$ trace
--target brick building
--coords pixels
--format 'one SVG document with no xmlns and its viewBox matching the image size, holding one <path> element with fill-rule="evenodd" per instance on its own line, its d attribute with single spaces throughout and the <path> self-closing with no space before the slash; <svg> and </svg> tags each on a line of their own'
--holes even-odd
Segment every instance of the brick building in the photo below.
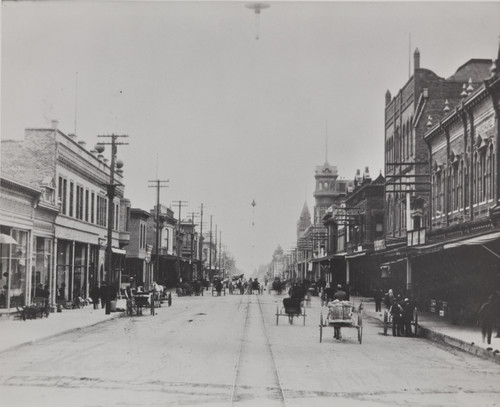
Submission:
<svg viewBox="0 0 500 407">
<path fill-rule="evenodd" d="M 433 300 L 435 310 L 449 315 L 458 322 L 475 319 L 477 310 L 482 302 L 495 291 L 500 291 L 500 276 L 498 265 L 500 254 L 500 163 L 498 159 L 500 140 L 500 76 L 497 68 L 500 57 L 500 48 L 498 58 L 480 84 L 464 80 L 459 103 L 452 109 L 445 103 L 440 114 L 427 119 L 428 130 L 424 137 L 429 146 L 431 157 L 432 197 L 430 204 L 431 222 L 427 231 L 426 244 L 414 248 L 415 256 L 412 260 L 414 272 L 413 279 L 414 290 L 422 303 L 428 307 Z"/>
<path fill-rule="evenodd" d="M 428 209 L 430 195 L 429 184 L 429 150 L 423 136 L 427 130 L 428 117 L 437 118 L 442 116 L 445 103 L 452 109 L 460 102 L 463 85 L 470 80 L 471 86 L 479 86 L 484 78 L 488 76 L 491 60 L 472 59 L 460 67 L 455 74 L 447 79 L 440 77 L 428 69 L 420 68 L 420 53 L 418 49 L 414 53 L 414 73 L 394 97 L 387 90 L 385 112 L 385 175 L 387 179 L 386 229 L 386 239 L 396 239 L 405 240 L 407 231 L 430 225 L 430 216 Z"/>
<path fill-rule="evenodd" d="M 38 275 L 45 281 L 49 281 L 52 303 L 56 300 L 65 301 L 72 301 L 76 295 L 88 296 L 90 287 L 99 286 L 101 281 L 107 280 L 119 286 L 124 265 L 125 251 L 123 247 L 129 243 L 128 223 L 130 203 L 124 196 L 122 169 L 118 168 L 115 174 L 115 179 L 118 184 L 114 201 L 114 219 L 110 220 L 113 227 L 113 270 L 108 271 L 105 263 L 108 217 L 106 186 L 110 178 L 110 167 L 105 159 L 94 150 L 88 152 L 83 141 L 77 142 L 76 136 L 65 134 L 57 129 L 57 122 L 53 122 L 53 128 L 41 129 L 26 129 L 24 140 L 2 140 L 2 176 L 26 185 L 41 192 L 41 201 L 50 201 L 49 213 L 44 215 L 47 223 L 52 221 L 50 233 L 48 224 L 43 225 L 47 232 L 43 235 L 27 229 L 27 244 L 26 261 L 27 269 L 35 273 L 34 281 L 38 281 Z M 44 271 L 38 274 L 38 264 L 32 262 L 32 256 L 48 252 L 52 253 L 52 263 L 48 268 L 49 278 Z M 56 217 L 52 206 L 58 210 Z M 3 230 L 10 226 L 2 224 Z"/>
</svg>

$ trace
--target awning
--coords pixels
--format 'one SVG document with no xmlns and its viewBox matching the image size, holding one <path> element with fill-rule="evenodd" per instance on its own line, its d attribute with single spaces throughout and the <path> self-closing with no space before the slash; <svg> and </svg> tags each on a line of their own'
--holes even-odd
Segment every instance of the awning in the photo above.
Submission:
<svg viewBox="0 0 500 407">
<path fill-rule="evenodd" d="M 345 256 L 346 259 L 350 259 L 358 257 L 365 256 L 367 253 L 366 249 L 365 251 L 359 252 L 355 252 L 351 254 Z"/>
<path fill-rule="evenodd" d="M 401 262 L 406 262 L 407 259 L 405 258 L 401 258 L 393 261 L 390 261 L 380 264 L 380 267 L 387 266 Z"/>
<path fill-rule="evenodd" d="M 111 249 L 113 253 L 119 254 L 126 255 L 126 250 L 112 247 L 112 249 Z"/>
<path fill-rule="evenodd" d="M 444 244 L 443 249 L 457 248 L 462 246 L 479 245 L 483 245 L 493 241 L 500 238 L 500 232 L 490 233 L 485 235 L 477 236 L 447 244 Z"/>
</svg>

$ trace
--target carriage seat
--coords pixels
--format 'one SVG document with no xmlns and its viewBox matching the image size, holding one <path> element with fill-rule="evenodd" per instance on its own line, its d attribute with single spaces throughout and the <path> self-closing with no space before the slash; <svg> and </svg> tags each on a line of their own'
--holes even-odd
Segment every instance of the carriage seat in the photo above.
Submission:
<svg viewBox="0 0 500 407">
<path fill-rule="evenodd" d="M 285 310 L 286 314 L 294 314 L 301 315 L 302 311 L 301 304 L 302 300 L 297 298 L 285 298 L 283 299 L 283 303 Z"/>
</svg>

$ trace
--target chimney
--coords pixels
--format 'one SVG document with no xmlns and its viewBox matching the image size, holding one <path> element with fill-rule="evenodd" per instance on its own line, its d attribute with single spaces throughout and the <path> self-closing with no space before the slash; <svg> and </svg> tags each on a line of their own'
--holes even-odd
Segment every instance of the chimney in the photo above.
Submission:
<svg viewBox="0 0 500 407">
<path fill-rule="evenodd" d="M 52 120 L 51 123 L 52 129 L 57 130 L 58 126 L 58 121 L 56 120 Z"/>
<path fill-rule="evenodd" d="M 420 53 L 417 47 L 414 53 L 414 70 L 420 69 Z"/>
<path fill-rule="evenodd" d="M 387 107 L 390 103 L 392 98 L 391 94 L 389 90 L 388 89 L 385 95 L 385 103 Z"/>
</svg>

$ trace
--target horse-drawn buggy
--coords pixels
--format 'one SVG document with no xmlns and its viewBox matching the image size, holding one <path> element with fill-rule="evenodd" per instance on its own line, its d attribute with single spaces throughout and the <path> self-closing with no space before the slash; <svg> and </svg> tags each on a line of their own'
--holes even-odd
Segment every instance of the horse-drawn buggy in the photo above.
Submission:
<svg viewBox="0 0 500 407">
<path fill-rule="evenodd" d="M 303 299 L 299 298 L 283 298 L 283 307 L 280 308 L 277 304 L 276 317 L 276 325 L 278 325 L 279 319 L 280 316 L 284 316 L 288 317 L 289 324 L 293 324 L 293 319 L 297 317 L 303 317 L 303 325 L 305 325 L 306 312 L 305 311 Z"/>
<path fill-rule="evenodd" d="M 320 321 L 320 342 L 322 342 L 323 332 L 323 328 L 330 326 L 334 328 L 334 339 L 341 340 L 341 328 L 348 327 L 357 329 L 359 343 L 362 344 L 362 310 L 363 308 L 362 303 L 356 308 L 352 302 L 335 300 L 328 304 L 328 313 L 325 319 L 321 312 Z"/>
<path fill-rule="evenodd" d="M 216 295 L 217 296 L 221 296 L 221 294 L 226 295 L 226 285 L 225 283 L 220 276 L 215 276 L 213 281 L 212 288 L 212 296 Z"/>
<path fill-rule="evenodd" d="M 131 316 L 134 315 L 143 315 L 143 308 L 149 308 L 151 315 L 154 315 L 154 299 L 150 293 L 142 292 L 138 292 L 131 295 L 127 300 L 127 315 Z"/>
</svg>

